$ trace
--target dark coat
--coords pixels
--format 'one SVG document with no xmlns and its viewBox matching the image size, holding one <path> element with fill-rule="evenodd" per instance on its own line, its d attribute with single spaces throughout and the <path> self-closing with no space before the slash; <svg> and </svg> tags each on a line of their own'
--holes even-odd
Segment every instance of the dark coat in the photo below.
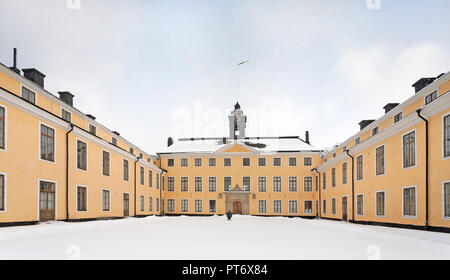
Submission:
<svg viewBox="0 0 450 280">
<path fill-rule="evenodd" d="M 230 220 L 232 216 L 232 213 L 229 209 L 226 213 L 226 215 L 228 219 L 229 220 Z"/>
</svg>

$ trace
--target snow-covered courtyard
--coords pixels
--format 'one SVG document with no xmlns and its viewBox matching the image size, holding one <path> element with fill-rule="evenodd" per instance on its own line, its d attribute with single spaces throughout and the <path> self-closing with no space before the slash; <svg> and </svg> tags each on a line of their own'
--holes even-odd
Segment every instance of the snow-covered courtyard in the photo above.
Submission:
<svg viewBox="0 0 450 280">
<path fill-rule="evenodd" d="M 327 220 L 310 220 L 298 218 L 235 216 L 228 222 L 224 216 L 202 217 L 182 217 L 153 217 L 76 223 L 54 222 L 32 226 L 0 228 L 0 259 L 245 259 L 408 259 L 450 259 L 450 234 L 374 226 L 359 225 Z"/>
</svg>

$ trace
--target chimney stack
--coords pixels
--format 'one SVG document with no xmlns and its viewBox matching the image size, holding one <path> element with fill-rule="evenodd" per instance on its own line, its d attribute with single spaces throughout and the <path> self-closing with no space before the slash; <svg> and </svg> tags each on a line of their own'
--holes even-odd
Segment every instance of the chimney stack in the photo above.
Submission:
<svg viewBox="0 0 450 280">
<path fill-rule="evenodd" d="M 168 137 L 167 143 L 167 147 L 170 147 L 173 143 L 173 138 L 172 137 Z"/>
<path fill-rule="evenodd" d="M 385 114 L 387 113 L 394 108 L 400 104 L 398 103 L 390 103 L 386 104 L 383 108 L 385 110 Z"/>
<path fill-rule="evenodd" d="M 364 128 L 374 121 L 376 120 L 363 120 L 359 123 L 360 127 L 360 130 L 364 129 Z"/>
<path fill-rule="evenodd" d="M 44 81 L 45 75 L 36 69 L 35 68 L 32 68 L 28 69 L 22 69 L 22 70 L 24 73 L 24 77 L 29 80 L 35 83 L 41 87 L 42 88 L 44 88 Z"/>
<path fill-rule="evenodd" d="M 73 99 L 74 95 L 67 91 L 62 91 L 57 93 L 59 94 L 61 100 L 65 103 L 71 106 L 73 106 Z"/>
<path fill-rule="evenodd" d="M 17 50 L 15 47 L 13 50 L 13 65 L 10 69 L 20 75 L 20 69 L 17 68 Z"/>
<path fill-rule="evenodd" d="M 432 78 L 422 78 L 420 79 L 411 86 L 415 88 L 415 93 L 419 92 L 421 90 L 427 86 L 428 85 L 432 83 L 432 82 L 437 79 L 434 77 L 430 77 Z"/>
<path fill-rule="evenodd" d="M 305 142 L 308 144 L 310 144 L 309 135 L 309 131 L 306 131 L 305 134 Z"/>
</svg>

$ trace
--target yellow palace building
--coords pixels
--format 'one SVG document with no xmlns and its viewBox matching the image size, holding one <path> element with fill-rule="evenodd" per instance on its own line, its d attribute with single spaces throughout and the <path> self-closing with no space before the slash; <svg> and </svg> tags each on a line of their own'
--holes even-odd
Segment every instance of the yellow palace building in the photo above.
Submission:
<svg viewBox="0 0 450 280">
<path fill-rule="evenodd" d="M 228 210 L 241 215 L 279 216 L 333 219 L 351 222 L 444 231 L 450 232 L 450 72 L 431 78 L 422 78 L 414 84 L 415 94 L 401 104 L 386 104 L 384 114 L 376 120 L 364 120 L 360 122 L 360 131 L 332 149 L 325 151 L 310 144 L 308 131 L 303 139 L 298 136 L 252 137 L 246 135 L 247 118 L 238 102 L 229 115 L 229 133 L 223 137 L 183 138 L 176 140 L 169 138 L 167 148 L 154 155 L 148 154 L 115 131 L 109 129 L 96 121 L 93 115 L 84 113 L 74 107 L 74 96 L 69 92 L 59 92 L 57 96 L 44 89 L 45 75 L 33 68 L 19 70 L 15 63 L 11 68 L 0 63 L 0 226 L 28 224 L 52 220 L 81 221 L 95 219 L 156 215 L 222 215 Z"/>
</svg>

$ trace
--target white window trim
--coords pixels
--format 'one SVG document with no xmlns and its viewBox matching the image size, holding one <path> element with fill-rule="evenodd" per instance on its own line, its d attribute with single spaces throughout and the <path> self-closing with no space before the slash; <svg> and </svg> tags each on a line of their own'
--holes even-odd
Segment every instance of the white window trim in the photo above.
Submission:
<svg viewBox="0 0 450 280">
<path fill-rule="evenodd" d="M 189 199 L 181 199 L 180 202 L 180 213 L 188 213 L 189 211 Z M 183 201 L 187 201 L 187 209 L 185 212 L 183 209 Z"/>
<path fill-rule="evenodd" d="M 203 192 L 203 176 L 194 176 L 194 192 L 199 192 L 197 193 Z M 196 190 L 196 178 L 201 178 L 201 183 L 200 187 L 201 185 L 201 190 L 199 191 Z"/>
<path fill-rule="evenodd" d="M 258 213 L 261 214 L 267 214 L 267 200 L 258 200 Z M 265 212 L 261 212 L 260 209 L 261 211 L 260 206 L 260 201 L 265 201 Z"/>
<path fill-rule="evenodd" d="M 230 184 L 230 191 L 233 189 L 232 184 L 232 176 L 224 176 L 223 179 L 223 191 L 227 191 L 225 189 L 225 178 L 230 178 L 231 183 Z"/>
<path fill-rule="evenodd" d="M 194 167 L 202 167 L 203 166 L 203 162 L 202 158 L 197 158 L 199 157 L 195 158 L 194 159 Z M 197 160 L 200 160 L 200 165 L 198 165 L 196 164 Z"/>
<path fill-rule="evenodd" d="M 143 166 L 139 166 L 139 183 L 141 186 L 145 186 L 145 167 Z M 143 170 L 143 171 L 141 174 L 141 170 Z M 140 175 L 142 174 L 142 176 Z"/>
<path fill-rule="evenodd" d="M 38 93 L 36 91 L 32 90 L 28 87 L 24 86 L 21 82 L 20 87 L 20 98 L 21 98 L 25 100 L 23 97 L 23 89 L 24 87 L 28 90 L 34 93 L 35 97 L 34 103 L 31 103 L 37 105 L 38 107 Z"/>
<path fill-rule="evenodd" d="M 194 202 L 194 212 L 197 213 L 203 213 L 203 200 L 201 199 L 195 199 Z M 197 201 L 201 201 L 201 211 L 197 211 Z"/>
<path fill-rule="evenodd" d="M 228 157 L 224 157 L 223 160 L 223 167 L 231 167 L 232 165 L 232 158 Z M 229 166 L 225 165 L 225 160 L 228 159 L 230 160 L 230 165 Z"/>
<path fill-rule="evenodd" d="M 288 193 L 297 193 L 298 191 L 298 177 L 296 176 L 288 176 Z M 291 191 L 290 188 L 290 178 L 297 178 L 295 179 L 296 181 L 296 189 L 295 191 Z"/>
<path fill-rule="evenodd" d="M 282 185 L 283 178 L 282 176 L 273 176 L 272 179 L 272 192 L 277 193 L 282 193 L 282 189 L 283 191 L 282 187 L 283 183 Z M 280 178 L 280 191 L 275 191 L 275 181 L 273 180 L 278 177 Z"/>
<path fill-rule="evenodd" d="M 88 132 L 92 135 L 98 136 L 97 135 L 97 127 L 94 125 L 90 123 L 88 123 Z M 91 126 L 95 128 L 95 134 L 91 133 L 91 128 L 90 130 Z"/>
<path fill-rule="evenodd" d="M 173 158 L 167 158 L 167 167 L 175 167 L 175 159 Z M 173 166 L 170 166 L 169 163 L 170 160 L 174 161 L 173 162 Z M 181 163 L 180 164 L 181 166 Z"/>
<path fill-rule="evenodd" d="M 298 200 L 289 200 L 288 203 L 288 210 L 289 214 L 298 214 Z M 295 201 L 296 203 L 296 212 L 291 212 L 290 206 L 290 202 L 292 202 Z"/>
<path fill-rule="evenodd" d="M 402 205 L 401 203 L 402 211 L 402 218 L 409 219 L 416 219 L 417 217 L 418 210 L 417 199 L 418 194 L 417 191 L 417 185 L 412 185 L 410 186 L 406 186 L 402 187 Z M 415 190 L 415 214 L 414 216 L 410 215 L 405 215 L 404 212 L 404 189 L 408 189 L 406 188 L 414 188 Z"/>
<path fill-rule="evenodd" d="M 326 198 L 325 198 L 323 199 L 322 200 L 321 211 L 323 214 L 327 214 L 326 203 Z M 325 204 L 325 208 L 324 206 Z"/>
<path fill-rule="evenodd" d="M 304 200 L 303 207 L 304 205 L 303 209 L 303 213 L 306 214 L 313 214 L 314 212 L 314 205 L 313 200 Z M 307 212 L 306 209 L 305 205 L 306 203 L 307 202 L 311 202 L 311 207 L 312 205 L 311 212 Z"/>
<path fill-rule="evenodd" d="M 282 157 L 272 157 L 272 167 L 282 167 Z M 274 164 L 276 158 L 280 159 L 280 165 L 278 166 Z"/>
<path fill-rule="evenodd" d="M 109 189 L 103 188 L 101 189 L 102 197 L 102 212 L 111 212 L 111 190 Z M 109 210 L 104 210 L 103 207 L 104 202 L 103 199 L 103 191 L 108 191 L 109 193 Z"/>
<path fill-rule="evenodd" d="M 386 190 L 380 190 L 375 192 L 375 205 L 374 209 L 375 211 L 375 216 L 381 218 L 385 218 L 386 216 L 386 200 L 387 202 L 386 195 Z M 379 193 L 384 193 L 384 207 L 383 211 L 384 215 L 378 215 L 377 212 L 377 194 Z"/>
<path fill-rule="evenodd" d="M 363 217 L 365 213 L 363 212 L 365 212 L 364 205 L 365 204 L 364 201 L 364 193 L 360 193 L 356 194 L 356 215 L 360 217 Z M 358 196 L 362 195 L 360 196 L 362 196 L 362 214 L 358 214 Z"/>
<path fill-rule="evenodd" d="M 313 157 L 303 157 L 303 166 L 313 166 Z M 306 158 L 310 158 L 311 160 L 311 165 L 305 165 L 305 160 L 304 159 Z"/>
<path fill-rule="evenodd" d="M 257 189 L 258 187 L 258 192 L 262 193 L 266 193 L 267 191 L 267 176 L 258 176 L 258 182 Z M 265 191 L 260 191 L 260 189 L 259 182 L 260 178 L 265 178 Z"/>
<path fill-rule="evenodd" d="M 410 130 L 405 133 L 404 132 L 401 136 L 401 153 L 402 155 L 401 160 L 402 170 L 406 170 L 417 167 L 417 138 L 418 140 L 417 133 L 417 129 L 415 128 L 411 130 Z M 403 146 L 404 148 L 403 142 L 404 136 L 412 132 L 413 132 L 414 132 L 415 140 L 415 160 L 415 164 L 411 166 L 407 167 L 404 167 L 404 153 Z"/>
<path fill-rule="evenodd" d="M 189 165 L 189 159 L 187 158 L 180 158 L 180 167 L 188 167 Z M 186 160 L 186 165 L 184 165 L 182 164 L 183 160 Z"/>
<path fill-rule="evenodd" d="M 153 212 L 153 198 L 154 197 L 150 196 L 147 198 L 149 199 L 148 202 L 149 202 L 148 204 L 149 208 L 149 212 Z"/>
<path fill-rule="evenodd" d="M 450 113 L 448 113 L 443 115 L 442 114 L 441 123 L 441 140 L 442 150 L 441 152 L 442 156 L 442 160 L 446 160 L 450 159 L 450 155 L 446 156 L 445 155 L 445 136 L 444 132 L 445 128 L 445 123 L 444 121 L 447 116 L 450 116 Z M 6 147 L 6 143 L 5 141 L 5 145 Z"/>
<path fill-rule="evenodd" d="M 209 158 L 208 159 L 208 167 L 216 167 L 217 165 L 217 159 L 215 157 L 211 157 Z M 214 159 L 215 163 L 215 165 L 210 165 L 210 160 L 213 159 Z"/>
<path fill-rule="evenodd" d="M 374 161 L 375 159 L 374 165 L 375 177 L 381 177 L 385 175 L 387 170 L 386 159 L 386 144 L 384 143 L 380 145 L 375 147 L 374 150 Z M 376 174 L 377 172 L 377 156 L 376 152 L 379 147 L 383 147 L 382 146 L 384 147 L 383 150 L 384 168 L 383 173 L 378 175 Z M 402 160 L 403 162 L 403 157 Z"/>
<path fill-rule="evenodd" d="M 187 176 L 181 176 L 180 179 L 180 192 L 189 192 L 189 177 Z M 187 191 L 184 191 L 183 188 L 183 181 L 182 183 L 183 178 L 187 178 Z"/>
<path fill-rule="evenodd" d="M 347 207 L 346 211 L 347 215 L 347 222 L 349 219 L 349 215 L 350 217 L 349 210 L 349 202 L 348 195 L 345 195 L 341 196 L 341 216 L 343 216 L 342 205 L 343 199 L 344 197 L 347 198 Z"/>
<path fill-rule="evenodd" d="M 208 201 L 208 212 L 211 213 L 217 213 L 217 200 L 215 199 L 211 199 L 209 200 Z M 210 206 L 210 201 L 215 201 L 215 211 L 211 211 Z"/>
<path fill-rule="evenodd" d="M 57 186 L 57 182 L 52 180 L 42 179 L 39 178 L 38 181 L 37 185 L 38 189 L 37 202 L 37 221 L 40 221 L 40 184 L 43 180 L 43 182 L 47 182 L 54 183 L 55 185 L 55 221 L 56 221 L 58 216 L 56 215 L 58 214 L 57 209 L 58 211 L 57 202 L 58 193 L 57 190 L 58 190 Z"/>
<path fill-rule="evenodd" d="M 75 145 L 75 163 L 76 169 L 84 172 L 88 172 L 88 157 L 89 145 L 87 141 L 84 141 L 79 138 L 76 138 Z M 79 168 L 78 167 L 78 141 L 82 142 L 86 144 L 86 170 Z"/>
<path fill-rule="evenodd" d="M 122 192 L 121 201 L 122 206 L 122 210 L 121 214 L 123 217 L 124 213 L 124 194 L 128 194 L 129 198 L 129 207 L 128 211 L 129 216 L 133 216 L 131 214 L 131 208 L 132 210 L 131 204 L 130 193 L 128 192 Z"/>
<path fill-rule="evenodd" d="M 167 191 L 170 192 L 175 192 L 175 177 L 173 176 L 167 176 Z M 169 178 L 173 178 L 173 190 L 169 190 Z"/>
<path fill-rule="evenodd" d="M 57 156 L 57 152 L 56 154 L 57 148 L 57 132 L 56 128 L 43 122 L 39 121 L 38 132 L 38 140 L 39 146 L 38 153 L 38 159 L 41 161 L 48 163 L 55 164 L 56 166 Z M 54 130 L 54 161 L 51 161 L 44 159 L 41 158 L 41 136 L 42 132 L 41 129 L 41 125 L 43 125 L 50 128 Z"/>
<path fill-rule="evenodd" d="M 441 193 L 442 201 L 442 219 L 445 220 L 450 220 L 450 216 L 445 216 L 445 185 L 446 183 L 450 183 L 450 180 L 444 180 L 446 181 L 442 181 L 442 195 Z"/>
<path fill-rule="evenodd" d="M 101 153 L 102 159 L 102 176 L 109 177 L 110 177 L 111 173 L 111 153 L 108 151 L 104 149 L 103 148 Z M 105 152 L 109 154 L 109 164 L 108 168 L 109 172 L 109 175 L 105 175 L 103 171 L 103 152 Z"/>
<path fill-rule="evenodd" d="M 267 159 L 264 157 L 258 157 L 258 167 L 266 167 L 267 165 Z M 264 159 L 265 163 L 265 165 L 260 165 L 259 162 L 260 159 Z"/>
<path fill-rule="evenodd" d="M 439 94 L 439 88 L 435 89 L 437 90 L 432 91 L 429 93 L 425 95 L 424 94 L 423 101 L 424 106 L 427 105 L 431 104 L 433 102 L 437 99 L 438 99 L 440 95 Z M 426 103 L 426 99 L 427 97 L 432 95 L 434 93 L 436 92 L 436 98 L 430 102 L 428 103 Z"/>
<path fill-rule="evenodd" d="M 334 168 L 331 168 L 330 173 L 331 181 L 330 179 L 331 188 L 336 188 L 337 184 L 337 176 L 336 167 L 332 167 Z M 333 169 L 334 171 L 334 186 L 333 183 Z"/>
<path fill-rule="evenodd" d="M 217 177 L 215 176 L 209 176 L 208 179 L 208 192 L 217 192 Z M 215 178 L 215 191 L 211 191 L 210 188 L 210 178 Z"/>
<path fill-rule="evenodd" d="M 5 213 L 9 212 L 6 210 L 8 209 L 7 206 L 7 174 L 2 172 L 0 172 L 0 175 L 3 175 L 4 177 L 4 210 L 0 210 L 0 213 Z M 55 188 L 56 190 L 56 185 Z"/>
<path fill-rule="evenodd" d="M 282 200 L 278 199 L 274 200 L 273 201 L 273 213 L 276 214 L 282 214 Z M 280 212 L 275 212 L 275 202 L 279 202 L 278 201 L 280 202 Z"/>
<path fill-rule="evenodd" d="M 129 160 L 125 159 L 123 159 L 122 164 L 122 180 L 128 182 L 129 182 L 130 176 L 129 177 L 130 171 L 129 173 L 130 165 Z M 124 161 L 127 161 L 128 164 L 126 165 L 128 166 L 127 173 L 127 179 L 128 177 L 127 181 L 124 177 L 125 177 L 124 174 L 125 176 L 124 168 L 125 164 L 124 166 Z"/>
<path fill-rule="evenodd" d="M 66 121 L 68 120 L 64 119 L 63 114 L 63 110 L 69 113 L 70 113 L 70 119 L 71 120 L 67 121 L 71 123 L 72 121 L 72 112 L 68 110 L 65 108 L 61 107 L 60 110 L 61 108 L 60 112 L 61 110 L 61 118 L 65 120 Z"/>
<path fill-rule="evenodd" d="M 358 181 L 363 181 L 364 179 L 364 155 L 362 154 L 360 154 L 356 156 L 355 159 L 356 164 L 355 169 L 355 181 L 360 182 Z M 361 156 L 362 158 L 362 178 L 360 179 L 358 179 L 358 160 L 356 159 Z"/>
<path fill-rule="evenodd" d="M 342 185 L 347 185 L 349 180 L 348 179 L 348 164 L 346 161 L 341 164 L 341 186 Z M 346 179 L 346 181 L 344 184 L 342 181 L 343 181 L 342 178 L 343 174 L 342 169 L 343 171 L 343 165 L 346 164 L 346 177 L 345 175 Z"/>
<path fill-rule="evenodd" d="M 332 197 L 331 200 L 331 215 L 337 215 L 337 201 L 336 197 Z M 333 199 L 335 203 L 335 209 L 334 207 L 335 212 L 333 214 Z"/>
<path fill-rule="evenodd" d="M 8 135 L 8 108 L 4 105 L 0 104 L 0 107 L 4 109 L 4 148 L 0 148 L 0 151 L 7 152 L 7 147 L 8 147 L 7 143 Z M 39 127 L 39 135 L 40 133 L 40 125 Z M 39 159 L 40 157 L 40 151 L 39 153 Z M 40 143 L 39 144 L 40 146 Z"/>
<path fill-rule="evenodd" d="M 251 157 L 242 157 L 242 167 L 251 167 Z M 244 159 L 248 159 L 249 161 L 249 165 L 248 166 L 244 165 Z"/>
<path fill-rule="evenodd" d="M 288 157 L 288 167 L 297 167 L 297 157 Z M 290 165 L 290 159 L 295 159 L 295 165 Z"/>
<path fill-rule="evenodd" d="M 176 209 L 175 199 L 171 198 L 167 199 L 166 203 L 167 205 L 167 212 L 169 212 L 174 213 Z M 172 206 L 173 204 L 173 209 L 171 210 L 169 210 L 169 201 L 172 201 L 173 202 Z"/>
<path fill-rule="evenodd" d="M 303 176 L 303 192 L 310 193 L 312 193 L 314 189 L 314 181 L 313 176 Z M 309 177 L 311 178 L 311 191 L 306 191 L 305 188 L 306 187 L 305 184 L 305 178 L 306 178 Z"/>
<path fill-rule="evenodd" d="M 76 196 L 75 208 L 76 212 L 83 213 L 87 213 L 89 209 L 88 204 L 88 187 L 83 185 L 76 185 L 75 191 L 76 193 L 75 198 Z M 83 187 L 86 188 L 86 210 L 78 210 L 78 189 L 79 187 Z"/>
</svg>

